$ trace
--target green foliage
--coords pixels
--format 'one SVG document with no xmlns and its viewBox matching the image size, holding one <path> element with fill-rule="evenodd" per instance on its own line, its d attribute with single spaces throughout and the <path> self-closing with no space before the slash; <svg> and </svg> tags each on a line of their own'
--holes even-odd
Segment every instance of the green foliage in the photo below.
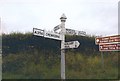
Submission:
<svg viewBox="0 0 120 81">
<path fill-rule="evenodd" d="M 21 79 L 19 78 L 24 79 L 42 79 L 42 78 L 44 79 L 49 78 L 47 79 L 54 78 L 59 78 L 60 76 L 59 71 L 60 67 L 59 63 L 60 65 L 60 57 L 59 59 L 58 55 L 54 54 L 51 53 L 48 58 L 47 56 L 46 56 L 35 50 L 35 51 L 32 52 L 34 53 L 25 52 L 24 54 L 23 52 L 16 54 L 10 54 L 6 56 L 3 57 L 3 78 L 8 79 L 12 78 L 13 79 Z"/>
<path fill-rule="evenodd" d="M 104 66 L 106 67 L 102 68 L 102 60 L 100 55 L 92 56 L 88 56 L 77 53 L 78 54 L 74 53 L 76 54 L 71 53 L 67 53 L 66 56 L 66 75 L 68 79 L 117 79 L 118 77 L 118 60 L 116 61 L 117 60 L 113 60 L 113 58 L 116 58 L 118 54 L 112 54 L 113 56 L 112 58 L 111 55 L 109 55 L 106 57 L 104 57 Z M 111 61 L 112 59 L 112 64 L 110 63 Z"/>
<path fill-rule="evenodd" d="M 3 73 L 2 72 L 3 79 L 60 79 L 60 41 L 50 40 L 52 39 L 46 39 L 41 37 L 33 36 L 32 33 L 28 33 L 24 34 L 20 33 L 13 33 L 11 34 L 5 35 L 5 33 L 2 37 L 3 45 L 3 58 L 2 56 L 3 61 L 2 65 Z M 117 79 L 118 77 L 118 52 L 105 52 L 103 53 L 104 59 L 104 68 L 102 68 L 102 64 L 100 52 L 98 50 L 98 46 L 95 45 L 95 37 L 88 36 L 84 37 L 80 36 L 66 36 L 66 41 L 78 40 L 81 44 L 78 49 L 70 49 L 66 50 L 66 78 L 69 79 Z"/>
<path fill-rule="evenodd" d="M 49 57 L 47 57 L 39 52 L 37 52 L 37 54 L 38 58 L 35 56 L 35 52 L 32 54 L 24 53 L 14 54 L 10 54 L 7 56 L 3 57 L 3 78 L 6 79 L 60 79 L 60 59 L 59 55 L 53 54 L 49 54 Z M 69 79 L 117 79 L 118 73 L 118 60 L 117 62 L 115 58 L 117 58 L 117 54 L 112 54 L 113 57 L 110 56 L 112 55 L 108 55 L 107 57 L 104 57 L 105 68 L 103 70 L 102 67 L 101 59 L 100 55 L 92 56 L 87 56 L 79 53 L 67 52 L 66 55 L 66 78 Z M 36 57 L 38 60 L 37 60 L 38 62 L 36 64 Z M 111 62 L 112 59 L 112 64 Z"/>
<path fill-rule="evenodd" d="M 52 50 L 54 52 L 59 52 L 60 50 L 60 41 L 49 39 L 38 36 L 33 36 L 32 33 L 28 33 L 24 34 L 20 33 L 13 33 L 9 34 L 3 34 L 2 38 L 3 42 L 2 41 L 3 49 L 3 53 L 4 55 L 12 53 L 17 53 L 23 51 L 31 50 L 31 51 L 35 49 L 40 50 L 42 50 L 44 53 L 44 50 L 48 51 L 48 52 Z M 88 54 L 88 55 L 97 53 L 98 51 L 98 47 L 99 46 L 95 45 L 95 37 L 91 37 L 87 36 L 86 37 L 80 36 L 66 36 L 66 41 L 76 41 L 76 40 L 80 42 L 80 44 L 79 48 L 75 49 L 74 48 L 74 52 L 79 52 L 83 54 Z M 70 51 L 71 49 L 67 50 L 65 51 Z"/>
</svg>

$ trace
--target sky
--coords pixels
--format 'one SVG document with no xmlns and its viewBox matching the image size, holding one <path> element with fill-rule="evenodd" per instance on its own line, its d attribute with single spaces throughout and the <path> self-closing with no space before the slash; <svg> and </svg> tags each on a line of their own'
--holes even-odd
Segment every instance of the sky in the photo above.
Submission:
<svg viewBox="0 0 120 81">
<path fill-rule="evenodd" d="M 6 33 L 17 32 L 22 32 L 24 33 L 33 31 L 33 28 L 36 28 L 48 30 L 53 30 L 53 28 L 61 23 L 60 18 L 63 13 L 66 15 L 67 19 L 65 23 L 65 27 L 71 29 L 82 31 L 84 31 L 88 34 L 90 35 L 105 36 L 114 35 L 118 34 L 118 1 L 120 0 L 0 0 L 0 10 L 1 28 L 2 32 Z"/>
</svg>

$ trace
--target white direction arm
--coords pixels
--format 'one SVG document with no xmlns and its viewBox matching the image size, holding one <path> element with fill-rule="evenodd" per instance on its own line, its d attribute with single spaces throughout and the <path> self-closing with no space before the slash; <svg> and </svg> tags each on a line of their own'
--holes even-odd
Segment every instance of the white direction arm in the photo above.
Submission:
<svg viewBox="0 0 120 81">
<path fill-rule="evenodd" d="M 85 36 L 86 34 L 86 32 L 84 31 L 79 31 L 71 29 L 66 29 L 66 35 L 76 35 Z"/>
</svg>

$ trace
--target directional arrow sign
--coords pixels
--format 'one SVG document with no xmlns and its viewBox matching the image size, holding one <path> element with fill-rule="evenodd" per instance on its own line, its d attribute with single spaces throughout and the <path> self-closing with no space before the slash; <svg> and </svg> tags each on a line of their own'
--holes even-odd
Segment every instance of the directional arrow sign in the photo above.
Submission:
<svg viewBox="0 0 120 81">
<path fill-rule="evenodd" d="M 43 30 L 35 28 L 33 28 L 33 34 L 39 36 L 41 36 L 47 38 L 59 40 L 62 40 L 61 35 L 57 33 L 51 32 L 50 32 Z"/>
<path fill-rule="evenodd" d="M 44 30 L 39 29 L 35 28 L 33 28 L 33 35 L 42 36 L 44 36 Z"/>
<path fill-rule="evenodd" d="M 65 49 L 74 48 L 78 48 L 80 44 L 78 41 L 71 41 L 69 42 L 65 42 Z"/>
<path fill-rule="evenodd" d="M 83 31 L 79 31 L 71 29 L 66 29 L 66 35 L 76 35 L 85 36 L 86 34 L 87 33 Z"/>
<path fill-rule="evenodd" d="M 51 32 L 49 32 L 45 31 L 44 33 L 44 37 L 47 38 L 55 39 L 58 40 L 62 40 L 61 35 L 57 33 Z"/>
</svg>

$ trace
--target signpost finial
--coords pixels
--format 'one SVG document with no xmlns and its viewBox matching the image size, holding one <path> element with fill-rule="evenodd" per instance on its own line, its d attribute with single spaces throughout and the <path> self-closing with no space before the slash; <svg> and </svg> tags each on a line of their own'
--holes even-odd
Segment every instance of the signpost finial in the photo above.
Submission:
<svg viewBox="0 0 120 81">
<path fill-rule="evenodd" d="M 63 13 L 60 19 L 62 21 L 60 22 L 65 22 L 67 18 L 64 13 Z"/>
</svg>

